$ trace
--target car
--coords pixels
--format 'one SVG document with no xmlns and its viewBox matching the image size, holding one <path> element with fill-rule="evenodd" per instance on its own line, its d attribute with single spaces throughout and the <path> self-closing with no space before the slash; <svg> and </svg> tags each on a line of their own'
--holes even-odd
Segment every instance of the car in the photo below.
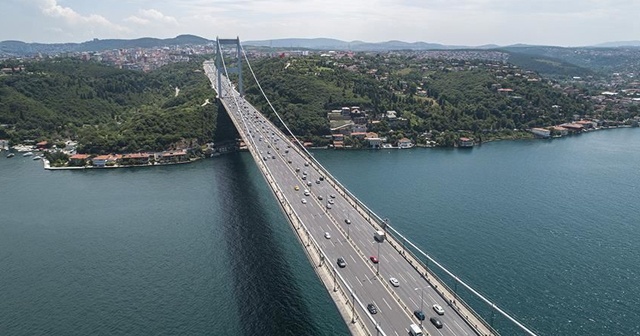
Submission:
<svg viewBox="0 0 640 336">
<path fill-rule="evenodd" d="M 375 264 L 377 264 L 379 261 L 377 257 L 375 256 L 370 256 L 370 260 Z"/>
<path fill-rule="evenodd" d="M 346 263 L 344 259 L 345 258 L 339 257 L 337 260 L 337 265 L 341 268 L 342 268 L 346 267 Z"/>
<path fill-rule="evenodd" d="M 436 317 L 431 317 L 430 320 L 431 322 L 436 328 L 441 329 L 443 326 L 442 322 Z"/>
<path fill-rule="evenodd" d="M 303 198 L 301 201 L 304 205 L 305 204 L 307 203 L 307 200 Z"/>
<path fill-rule="evenodd" d="M 316 180 L 315 182 L 316 184 L 320 184 L 320 180 Z"/>
<path fill-rule="evenodd" d="M 367 306 L 367 310 L 368 310 L 370 314 L 375 314 L 377 313 L 377 309 L 375 305 L 373 303 L 369 303 Z"/>
<path fill-rule="evenodd" d="M 295 171 L 298 172 L 300 171 L 300 168 L 298 167 L 296 167 Z"/>
<path fill-rule="evenodd" d="M 390 279 L 389 277 L 389 282 L 395 287 L 399 287 L 399 282 L 396 278 L 392 277 Z"/>
<path fill-rule="evenodd" d="M 333 194 L 330 195 L 331 198 L 335 198 L 336 196 Z"/>
<path fill-rule="evenodd" d="M 306 175 L 302 175 L 304 176 L 300 177 L 304 180 L 306 180 Z"/>
<path fill-rule="evenodd" d="M 304 195 L 306 196 L 310 196 L 310 194 L 309 190 L 305 189 L 304 191 Z"/>
<path fill-rule="evenodd" d="M 297 191 L 299 191 L 299 186 L 295 185 L 297 186 L 294 186 L 294 190 Z"/>
<path fill-rule="evenodd" d="M 345 223 L 347 224 L 351 224 L 351 223 L 350 219 L 346 218 L 348 219 L 345 219 Z"/>
<path fill-rule="evenodd" d="M 334 204 L 334 200 L 332 199 L 330 199 L 328 200 L 329 204 Z"/>
<path fill-rule="evenodd" d="M 275 159 L 276 158 L 275 155 L 272 155 L 272 159 Z"/>
<path fill-rule="evenodd" d="M 292 162 L 292 160 L 289 159 L 288 162 L 290 165 Z"/>
<path fill-rule="evenodd" d="M 310 182 L 309 180 L 307 183 L 307 186 L 311 186 L 312 184 L 311 180 Z"/>
<path fill-rule="evenodd" d="M 425 315 L 422 310 L 416 310 L 415 309 L 414 314 L 418 320 L 423 321 L 425 320 Z"/>
<path fill-rule="evenodd" d="M 320 176 L 319 179 L 321 181 L 325 180 L 324 179 L 324 176 Z"/>
<path fill-rule="evenodd" d="M 324 235 L 324 236 L 326 239 L 330 239 L 331 237 L 330 233 L 329 232 L 325 232 Z"/>
<path fill-rule="evenodd" d="M 322 195 L 318 195 L 318 200 L 323 200 L 323 196 Z"/>
<path fill-rule="evenodd" d="M 289 152 L 288 148 L 286 151 L 285 149 L 285 153 L 288 153 Z"/>
<path fill-rule="evenodd" d="M 439 305 L 438 304 L 434 304 L 433 307 L 432 307 L 435 312 L 439 315 L 444 315 L 444 313 L 445 313 L 443 308 Z"/>
<path fill-rule="evenodd" d="M 331 209 L 332 208 L 331 204 L 328 203 L 326 206 L 327 209 Z"/>
</svg>

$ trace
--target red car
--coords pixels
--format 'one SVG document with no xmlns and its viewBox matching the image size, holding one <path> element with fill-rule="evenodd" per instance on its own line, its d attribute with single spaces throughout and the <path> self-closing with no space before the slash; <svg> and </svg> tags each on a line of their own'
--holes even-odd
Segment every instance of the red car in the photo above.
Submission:
<svg viewBox="0 0 640 336">
<path fill-rule="evenodd" d="M 379 261 L 377 257 L 375 256 L 370 256 L 370 260 L 375 264 L 377 264 Z"/>
</svg>

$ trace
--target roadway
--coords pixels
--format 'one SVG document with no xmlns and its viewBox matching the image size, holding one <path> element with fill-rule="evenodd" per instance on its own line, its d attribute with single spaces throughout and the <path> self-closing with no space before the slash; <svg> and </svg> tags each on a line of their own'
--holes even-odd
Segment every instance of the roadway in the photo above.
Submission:
<svg viewBox="0 0 640 336">
<path fill-rule="evenodd" d="M 336 269 L 354 291 L 356 295 L 365 305 L 372 303 L 376 306 L 378 313 L 372 316 L 386 335 L 408 335 L 410 324 L 421 324 L 412 312 L 422 308 L 426 317 L 421 326 L 430 335 L 478 335 L 454 309 L 448 309 L 448 304 L 431 286 L 404 258 L 400 253 L 386 242 L 379 243 L 374 240 L 375 226 L 369 223 L 355 208 L 331 180 L 314 161 L 249 103 L 239 96 L 238 92 L 228 84 L 225 78 L 222 85 L 224 93 L 222 99 L 230 115 L 240 127 L 239 131 L 248 146 L 254 146 L 254 159 L 261 161 L 267 168 L 282 193 L 315 240 L 320 246 Z M 212 64 L 205 63 L 205 70 L 212 84 L 216 85 L 215 69 Z M 433 304 L 438 304 L 445 309 L 445 314 L 439 317 L 432 308 Z M 429 317 L 438 317 L 444 328 L 438 329 L 429 321 Z M 375 326 L 367 317 L 363 319 L 371 334 L 375 334 Z M 337 267 L 337 258 L 344 258 L 347 267 Z M 356 306 L 360 317 L 370 313 L 365 309 Z M 394 288 L 389 281 L 392 276 L 398 280 L 399 286 Z M 374 265 L 369 256 L 376 256 L 380 262 Z M 327 232 L 331 238 L 325 238 Z"/>
</svg>

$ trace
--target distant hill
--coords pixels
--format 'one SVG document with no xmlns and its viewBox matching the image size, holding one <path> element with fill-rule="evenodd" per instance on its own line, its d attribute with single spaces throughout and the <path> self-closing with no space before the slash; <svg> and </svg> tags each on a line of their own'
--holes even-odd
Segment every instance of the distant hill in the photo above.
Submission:
<svg viewBox="0 0 640 336">
<path fill-rule="evenodd" d="M 607 48 L 628 47 L 640 47 L 640 40 L 637 40 L 633 41 L 618 41 L 601 43 L 593 46 L 593 47 L 602 48 Z"/>
<path fill-rule="evenodd" d="M 48 54 L 53 54 L 71 52 L 79 52 L 100 51 L 114 49 L 143 48 L 149 48 L 176 45 L 200 45 L 213 42 L 204 38 L 192 35 L 181 35 L 174 38 L 163 39 L 151 38 L 146 37 L 142 38 L 129 40 L 123 39 L 108 39 L 104 40 L 96 39 L 90 41 L 79 43 L 56 43 L 52 44 L 36 43 L 27 43 L 19 41 L 4 41 L 0 42 L 0 55 L 13 56 L 31 56 L 39 53 Z"/>
<path fill-rule="evenodd" d="M 323 38 L 287 38 L 283 39 L 247 41 L 242 42 L 244 45 L 279 48 L 296 48 L 311 49 L 334 50 L 369 51 L 407 50 L 426 50 L 457 49 L 472 48 L 465 46 L 451 46 L 434 43 L 418 42 L 407 42 L 394 40 L 390 41 L 382 42 L 344 41 L 335 39 Z"/>
</svg>

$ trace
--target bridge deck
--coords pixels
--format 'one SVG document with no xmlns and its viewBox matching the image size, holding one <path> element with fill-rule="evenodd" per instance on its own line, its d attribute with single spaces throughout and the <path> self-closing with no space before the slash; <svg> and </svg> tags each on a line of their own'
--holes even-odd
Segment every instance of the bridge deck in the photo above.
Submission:
<svg viewBox="0 0 640 336">
<path fill-rule="evenodd" d="M 246 144 L 299 238 L 312 264 L 334 300 L 345 320 L 348 324 L 353 334 L 376 334 L 376 325 L 380 325 L 380 335 L 407 335 L 411 324 L 421 324 L 412 311 L 422 308 L 426 318 L 422 325 L 424 335 L 497 335 L 452 293 L 391 235 L 381 244 L 374 240 L 374 232 L 383 229 L 375 216 L 346 190 L 318 163 L 245 100 L 224 80 L 220 99 Z M 216 91 L 216 70 L 211 62 L 205 62 L 204 67 Z M 438 329 L 429 321 L 429 317 L 438 317 L 444 328 Z M 444 315 L 437 315 L 431 307 L 437 303 L 446 311 Z M 366 307 L 371 302 L 377 307 L 377 314 L 370 314 Z M 343 257 L 347 267 L 340 268 L 335 261 Z M 394 288 L 389 280 L 392 276 L 398 280 L 399 286 Z M 380 262 L 375 264 L 370 260 L 369 256 L 376 256 Z M 324 238 L 327 232 L 332 238 Z"/>
</svg>

